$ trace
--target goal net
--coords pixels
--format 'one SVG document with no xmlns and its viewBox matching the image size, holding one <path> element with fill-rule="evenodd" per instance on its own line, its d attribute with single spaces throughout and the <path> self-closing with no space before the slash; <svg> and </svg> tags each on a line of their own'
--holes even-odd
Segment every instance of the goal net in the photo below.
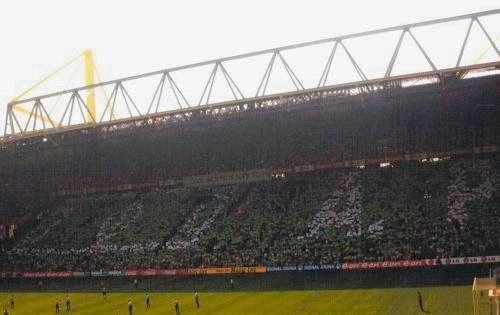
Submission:
<svg viewBox="0 0 500 315">
<path fill-rule="evenodd" d="M 500 287 L 497 287 L 497 280 L 496 276 L 491 278 L 474 278 L 473 289 L 472 287 L 473 309 L 473 314 L 476 315 L 490 314 L 495 315 L 500 315 Z"/>
</svg>

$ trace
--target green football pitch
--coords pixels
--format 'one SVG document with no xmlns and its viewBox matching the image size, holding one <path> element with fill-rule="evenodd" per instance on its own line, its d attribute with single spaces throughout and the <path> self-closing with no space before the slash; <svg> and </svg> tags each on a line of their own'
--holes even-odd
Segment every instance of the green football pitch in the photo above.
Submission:
<svg viewBox="0 0 500 315">
<path fill-rule="evenodd" d="M 143 293 L 117 293 L 109 292 L 105 301 L 99 293 L 70 293 L 72 304 L 71 314 L 102 314 L 111 315 L 128 314 L 127 302 L 130 298 L 133 303 L 133 313 L 138 315 L 175 314 L 172 301 L 176 298 L 180 301 L 181 315 L 196 314 L 281 314 L 286 315 L 303 314 L 419 314 L 415 291 L 419 290 L 423 295 L 425 308 L 432 314 L 452 314 L 456 315 L 472 313 L 471 287 L 467 286 L 448 287 L 385 289 L 375 289 L 311 291 L 257 292 L 241 292 L 221 293 L 199 292 L 201 308 L 197 310 L 193 293 L 150 293 L 151 307 L 148 311 L 145 306 Z M 36 315 L 55 314 L 55 298 L 59 299 L 61 306 L 61 314 L 66 314 L 65 305 L 65 293 L 4 293 L 0 293 L 1 315 L 6 306 L 10 315 Z M 14 294 L 15 308 L 10 310 L 10 294 Z"/>
</svg>

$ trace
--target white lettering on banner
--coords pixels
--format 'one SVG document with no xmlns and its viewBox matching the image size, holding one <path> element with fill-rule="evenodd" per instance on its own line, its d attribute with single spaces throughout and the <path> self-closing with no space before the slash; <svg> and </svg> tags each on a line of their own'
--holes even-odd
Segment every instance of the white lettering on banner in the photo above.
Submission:
<svg viewBox="0 0 500 315">
<path fill-rule="evenodd" d="M 301 166 L 295 166 L 294 169 L 295 172 L 307 172 L 316 170 L 314 165 L 303 165 Z"/>
<path fill-rule="evenodd" d="M 345 270 L 356 269 L 367 269 L 390 268 L 415 267 L 419 267 L 439 265 L 455 265 L 476 264 L 496 262 L 500 262 L 500 256 L 484 256 L 480 257 L 458 257 L 448 258 L 434 259 L 412 260 L 393 261 L 371 262 L 347 262 L 343 263 L 341 269 Z"/>
<path fill-rule="evenodd" d="M 287 266 L 283 267 L 283 270 L 286 271 L 293 271 L 297 270 L 297 267 L 295 266 Z"/>
<path fill-rule="evenodd" d="M 191 274 L 196 275 L 232 273 L 255 273 L 281 271 L 323 270 L 343 270 L 382 269 L 410 267 L 422 267 L 440 265 L 454 265 L 477 264 L 500 262 L 500 255 L 494 256 L 460 257 L 433 259 L 389 261 L 367 262 L 349 262 L 326 265 L 303 265 L 297 266 L 241 267 L 183 269 L 153 269 L 135 270 L 113 271 L 94 271 L 88 273 L 66 271 L 60 272 L 23 272 L 21 276 L 25 278 L 46 277 L 61 277 L 84 276 L 90 275 L 95 276 L 162 276 L 185 275 Z M 4 274 L 3 277 L 15 277 L 15 275 Z"/>
<path fill-rule="evenodd" d="M 496 262 L 500 262 L 500 256 L 481 256 L 477 257 L 462 257 L 448 258 L 444 258 L 440 259 L 441 263 L 441 264 L 446 265 L 469 264 L 476 264 L 483 263 Z"/>
</svg>

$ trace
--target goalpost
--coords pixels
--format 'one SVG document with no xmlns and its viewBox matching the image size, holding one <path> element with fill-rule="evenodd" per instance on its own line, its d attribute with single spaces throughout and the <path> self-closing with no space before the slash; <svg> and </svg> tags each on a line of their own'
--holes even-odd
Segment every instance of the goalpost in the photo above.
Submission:
<svg viewBox="0 0 500 315">
<path fill-rule="evenodd" d="M 474 315 L 490 314 L 493 315 L 500 315 L 500 287 L 497 287 L 497 278 L 474 278 L 474 281 L 472 289 L 473 311 Z"/>
</svg>

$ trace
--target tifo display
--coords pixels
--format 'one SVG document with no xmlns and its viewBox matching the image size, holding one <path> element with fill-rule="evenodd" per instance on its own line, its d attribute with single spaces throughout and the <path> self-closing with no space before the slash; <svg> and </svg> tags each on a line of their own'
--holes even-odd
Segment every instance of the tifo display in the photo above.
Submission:
<svg viewBox="0 0 500 315">
<path fill-rule="evenodd" d="M 124 274 L 209 274 L 214 273 L 328 269 L 360 269 L 498 262 L 500 231 L 497 227 L 500 219 L 500 166 L 495 153 L 439 159 L 432 161 L 399 161 L 383 167 L 377 165 L 360 168 L 303 172 L 257 182 L 213 186 L 160 188 L 135 191 L 89 194 L 57 198 L 50 208 L 31 213 L 32 223 L 10 243 L 14 245 L 3 253 L 2 268 L 4 273 L 14 272 L 26 276 L 42 276 L 43 272 L 60 271 L 49 275 L 67 276 L 66 272 L 94 272 L 98 270 L 118 271 Z"/>
</svg>

